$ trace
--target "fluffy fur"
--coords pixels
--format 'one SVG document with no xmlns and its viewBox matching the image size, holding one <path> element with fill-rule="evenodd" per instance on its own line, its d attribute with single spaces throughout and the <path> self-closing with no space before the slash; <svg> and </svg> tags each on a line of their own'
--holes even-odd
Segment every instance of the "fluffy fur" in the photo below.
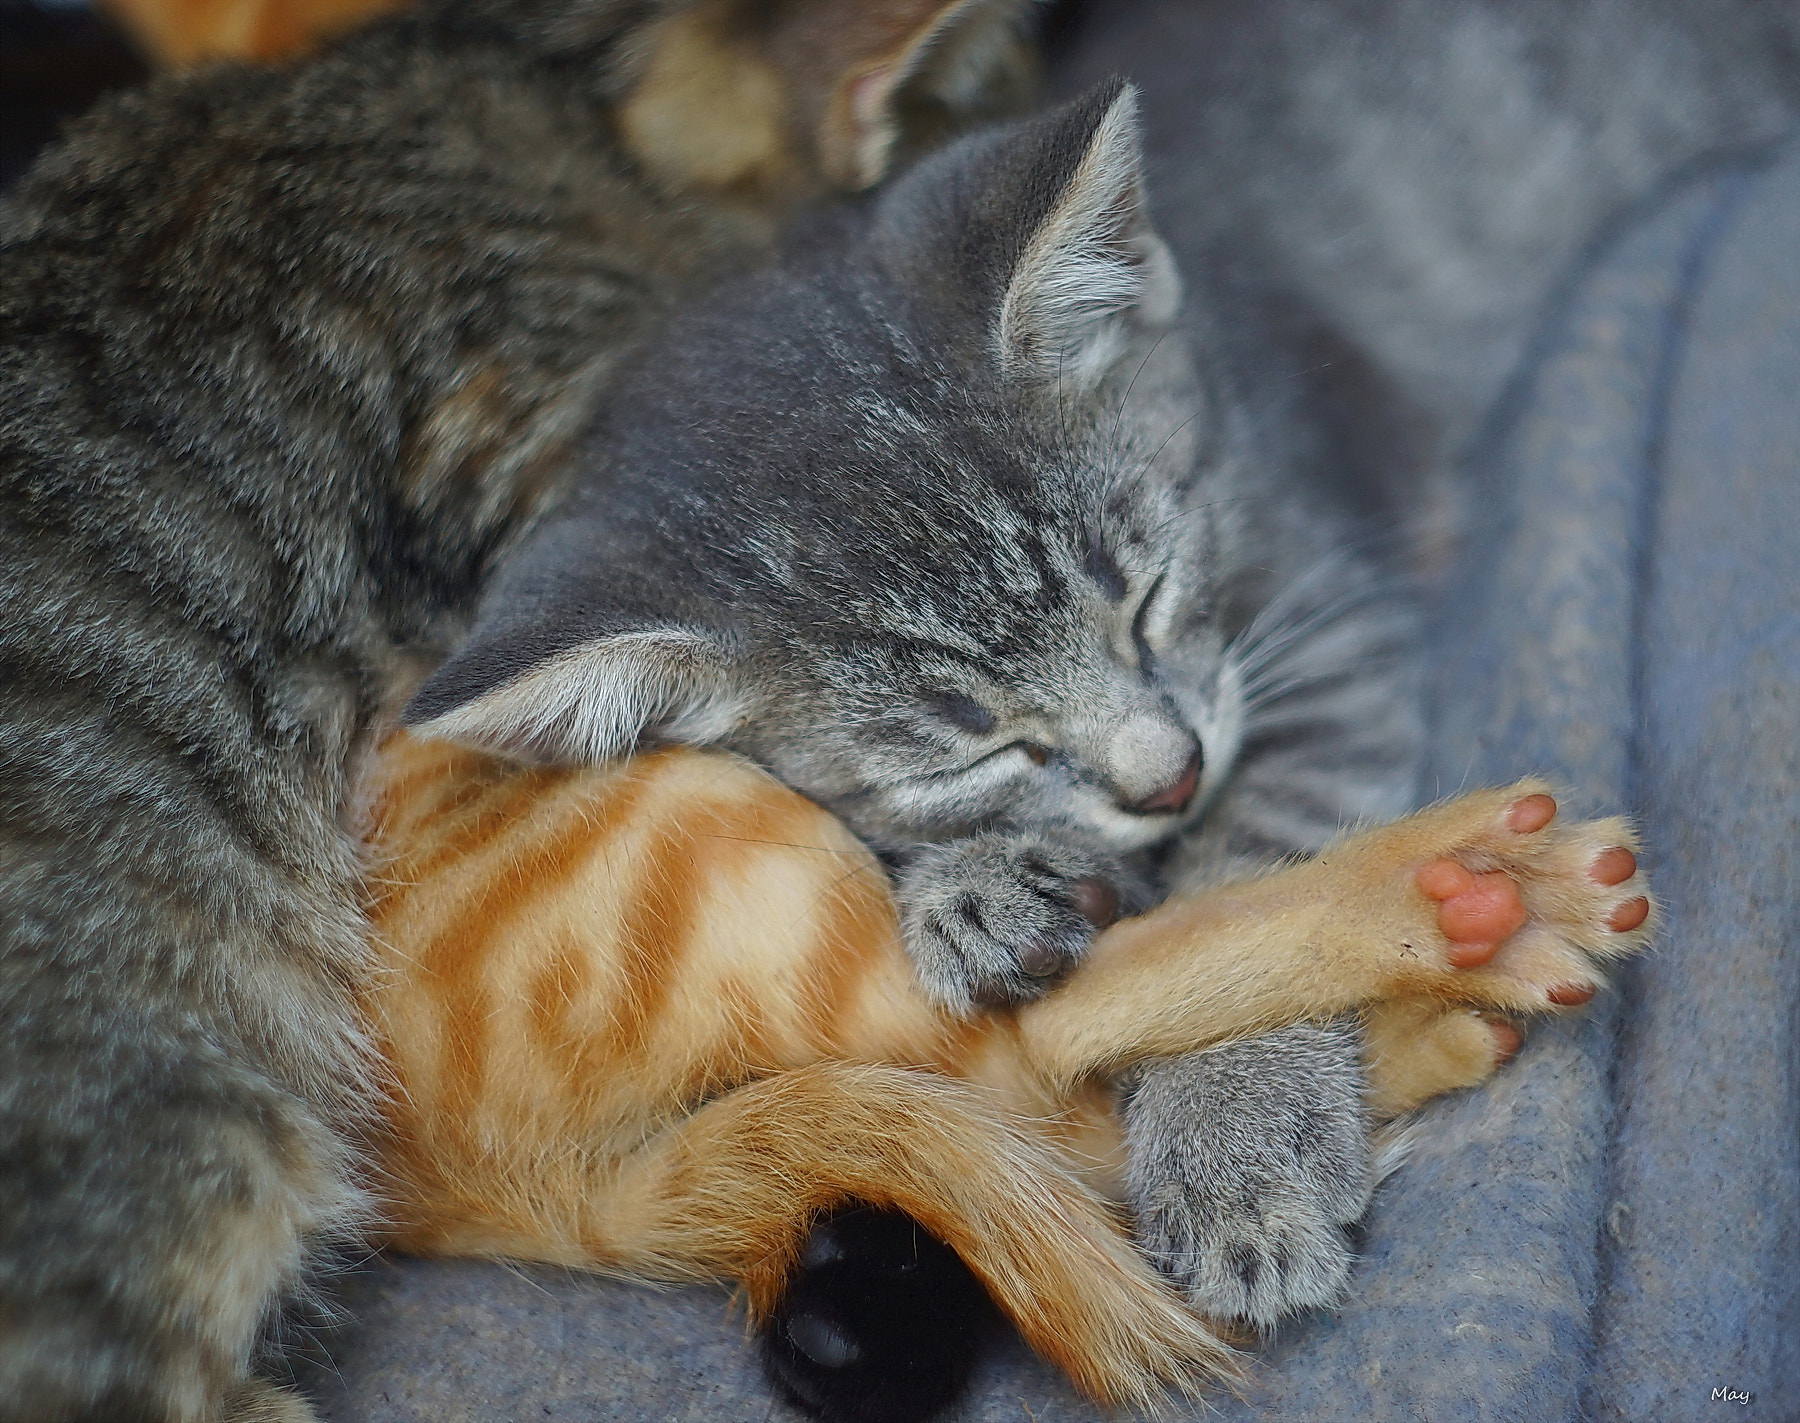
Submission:
<svg viewBox="0 0 1800 1423">
<path fill-rule="evenodd" d="M 209 1420 L 305 1412 L 247 1374 L 259 1328 L 318 1248 L 355 1230 L 365 1211 L 347 1143 L 368 1097 L 365 1049 L 349 995 L 366 962 L 356 844 L 342 824 L 355 759 L 416 656 L 437 656 L 501 554 L 562 489 L 572 447 L 620 358 L 669 305 L 730 268 L 761 260 L 795 204 L 878 167 L 843 168 L 834 155 L 918 111 L 940 126 L 1016 88 L 1023 51 L 993 6 L 451 1 L 375 27 L 320 58 L 285 70 L 222 67 L 127 93 L 84 120 L 13 189 L 0 216 L 0 1165 L 0 1411 L 10 1420 Z M 678 130 L 665 94 L 708 73 L 731 97 Z M 688 170 L 716 124 L 731 128 L 733 163 Z M 886 98 L 845 109 L 842 94 L 875 79 Z M 981 39 L 974 60 L 957 52 L 965 19 Z"/>
<path fill-rule="evenodd" d="M 1107 931 L 1057 992 L 1023 1007 L 970 1018 L 950 1012 L 923 989 L 902 943 L 888 876 L 841 822 L 744 762 L 715 752 L 668 750 L 595 769 L 528 769 L 448 745 L 400 737 L 384 751 L 371 791 L 372 918 L 378 967 L 363 1001 L 391 1079 L 381 1157 L 400 1246 L 425 1253 L 502 1255 L 670 1279 L 735 1277 L 759 1317 L 780 1300 L 815 1217 L 854 1199 L 900 1210 L 954 1248 L 1033 1346 L 1100 1401 L 1150 1408 L 1169 1384 L 1192 1388 L 1235 1369 L 1232 1352 L 1134 1248 L 1118 1210 L 1127 1166 L 1110 1081 L 1149 1059 L 1197 1050 L 1304 1018 L 1366 1010 L 1379 1049 L 1369 1066 L 1384 1112 L 1405 1111 L 1435 1093 L 1485 1079 L 1503 1051 L 1482 1012 L 1542 1012 L 1552 988 L 1597 984 L 1600 963 L 1638 948 L 1653 925 L 1614 934 L 1605 920 L 1644 884 L 1598 885 L 1587 868 L 1602 848 L 1633 843 L 1623 822 L 1557 823 L 1526 835 L 1507 828 L 1507 808 L 1540 785 L 1479 792 L 1337 845 L 1314 861 L 1166 905 Z M 1515 879 L 1529 918 L 1487 968 L 1457 971 L 1413 870 L 1440 855 Z"/>
<path fill-rule="evenodd" d="M 1030 124 L 973 137 L 925 161 L 864 210 L 798 234 L 781 268 L 725 290 L 663 332 L 603 418 L 581 489 L 513 561 L 484 603 L 470 640 L 425 684 L 408 715 L 431 733 L 531 757 L 594 760 L 655 739 L 730 745 L 841 815 L 895 869 L 909 947 L 928 990 L 955 1010 L 1034 998 L 1080 957 L 1099 923 L 1153 898 L 1159 881 L 1198 884 L 1321 845 L 1343 825 L 1392 817 L 1410 804 L 1418 731 L 1407 606 L 1322 485 L 1303 409 L 1268 416 L 1272 347 L 1206 284 L 1192 284 L 1187 331 L 1173 329 L 1180 283 L 1146 212 L 1131 92 L 1112 85 Z M 1372 1177 L 1356 1103 L 1361 1067 L 1352 1025 L 1271 1039 L 1209 1114 L 1186 1110 L 1218 1089 L 1217 1063 L 1149 1068 L 1191 1080 L 1145 1099 L 1185 1108 L 1134 1114 L 1134 1151 L 1143 1161 L 1191 1163 L 1154 1191 L 1162 1218 L 1188 1242 L 1163 1254 L 1207 1309 L 1260 1322 L 1337 1297 L 1351 1259 L 1342 1228 L 1360 1216 Z M 1263 1120 L 1280 1151 L 1314 1166 L 1279 1234 L 1264 1227 L 1265 1158 L 1213 1123 Z M 1341 1128 L 1321 1138 L 1301 1110 L 1325 1057 Z"/>
</svg>

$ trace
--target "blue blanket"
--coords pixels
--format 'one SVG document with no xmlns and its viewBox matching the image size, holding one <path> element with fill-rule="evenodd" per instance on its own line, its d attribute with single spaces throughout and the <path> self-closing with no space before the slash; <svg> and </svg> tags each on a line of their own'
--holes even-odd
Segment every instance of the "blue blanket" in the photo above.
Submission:
<svg viewBox="0 0 1800 1423">
<path fill-rule="evenodd" d="M 1444 792 L 1542 770 L 1563 779 L 1579 808 L 1635 807 L 1648 828 L 1646 860 L 1669 910 L 1662 945 L 1581 1018 L 1536 1029 L 1522 1057 L 1489 1088 L 1428 1111 L 1411 1162 L 1380 1191 L 1350 1305 L 1287 1330 L 1261 1357 L 1244 1400 L 1214 1400 L 1216 1418 L 1358 1423 L 1589 1420 L 1603 1423 L 1684 1423 L 1710 1416 L 1800 1420 L 1800 975 L 1800 285 L 1800 157 L 1694 179 L 1641 214 L 1573 280 L 1471 474 L 1483 514 L 1441 619 L 1435 785 Z M 376 1265 L 350 1289 L 360 1320 L 310 1382 L 333 1420 L 762 1420 L 790 1416 L 770 1401 L 719 1291 L 651 1292 L 563 1274 L 468 1264 Z M 1099 1417 L 1017 1346 L 991 1362 L 967 1418 L 1043 1423 Z"/>
<path fill-rule="evenodd" d="M 1800 160 L 1718 173 L 1662 198 L 1583 271 L 1507 403 L 1473 475 L 1480 518 L 1467 545 L 1465 578 L 1442 609 L 1434 767 L 1440 790 L 1546 770 L 1570 786 L 1578 807 L 1632 806 L 1647 827 L 1647 865 L 1669 909 L 1663 943 L 1581 1021 L 1537 1030 L 1521 1059 L 1488 1089 L 1430 1111 L 1413 1161 L 1380 1195 L 1353 1304 L 1336 1319 L 1303 1330 L 1271 1355 L 1241 1416 L 1300 1420 L 1578 1420 L 1685 1423 L 1734 1406 L 1766 1419 L 1800 1419 L 1800 1157 L 1795 1083 L 1800 821 L 1800 234 Z"/>
</svg>

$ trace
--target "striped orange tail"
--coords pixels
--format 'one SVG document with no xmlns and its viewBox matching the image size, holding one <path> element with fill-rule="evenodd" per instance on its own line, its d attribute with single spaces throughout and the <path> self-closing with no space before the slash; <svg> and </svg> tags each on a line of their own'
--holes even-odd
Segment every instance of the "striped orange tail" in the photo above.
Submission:
<svg viewBox="0 0 1800 1423">
<path fill-rule="evenodd" d="M 1027 1139 L 976 1087 L 924 1071 L 823 1062 L 766 1078 L 721 1096 L 626 1159 L 612 1180 L 597 1249 L 607 1265 L 666 1280 L 725 1274 L 739 1279 L 759 1320 L 774 1309 L 816 1214 L 852 1199 L 901 1210 L 954 1248 L 1035 1350 L 1064 1369 L 1082 1391 L 1105 1404 L 1153 1410 L 1171 1386 L 1188 1391 L 1235 1372 L 1236 1357 L 1152 1270 L 1121 1232 L 1111 1211 L 1042 1145 Z"/>
</svg>

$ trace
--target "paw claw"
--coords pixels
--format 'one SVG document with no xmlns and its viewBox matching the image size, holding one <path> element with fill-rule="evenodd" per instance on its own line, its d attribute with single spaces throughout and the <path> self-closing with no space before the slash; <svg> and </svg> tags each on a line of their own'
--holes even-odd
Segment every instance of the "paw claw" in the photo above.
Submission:
<svg viewBox="0 0 1800 1423">
<path fill-rule="evenodd" d="M 1547 794 L 1537 793 L 1522 798 L 1511 806 L 1507 815 L 1507 825 L 1514 831 L 1520 833 L 1533 833 L 1544 828 L 1555 818 L 1558 808 L 1555 798 Z"/>
<path fill-rule="evenodd" d="M 1546 995 L 1549 1002 L 1558 1006 L 1570 1007 L 1583 1005 L 1588 1002 L 1596 995 L 1597 990 L 1593 985 L 1575 984 L 1563 984 L 1551 988 Z"/>
</svg>

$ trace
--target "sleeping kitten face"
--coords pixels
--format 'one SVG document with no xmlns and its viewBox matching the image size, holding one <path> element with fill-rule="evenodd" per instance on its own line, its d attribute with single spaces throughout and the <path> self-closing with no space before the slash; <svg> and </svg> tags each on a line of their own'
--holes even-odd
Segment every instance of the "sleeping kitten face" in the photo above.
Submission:
<svg viewBox="0 0 1800 1423">
<path fill-rule="evenodd" d="M 1141 207 L 1133 94 L 1114 86 L 1028 125 L 971 139 L 929 161 L 869 208 L 807 238 L 811 252 L 677 322 L 626 389 L 593 452 L 589 483 L 522 551 L 490 595 L 471 641 L 422 690 L 409 715 L 427 731 L 537 756 L 589 759 L 620 753 L 645 738 L 725 743 L 757 759 L 878 842 L 939 839 L 1001 824 L 1062 822 L 1116 851 L 1148 846 L 1193 819 L 1231 765 L 1242 730 L 1245 689 L 1229 645 L 1250 582 L 1237 501 L 1228 497 L 1242 425 L 1166 331 L 1179 297 L 1175 274 Z"/>
</svg>

